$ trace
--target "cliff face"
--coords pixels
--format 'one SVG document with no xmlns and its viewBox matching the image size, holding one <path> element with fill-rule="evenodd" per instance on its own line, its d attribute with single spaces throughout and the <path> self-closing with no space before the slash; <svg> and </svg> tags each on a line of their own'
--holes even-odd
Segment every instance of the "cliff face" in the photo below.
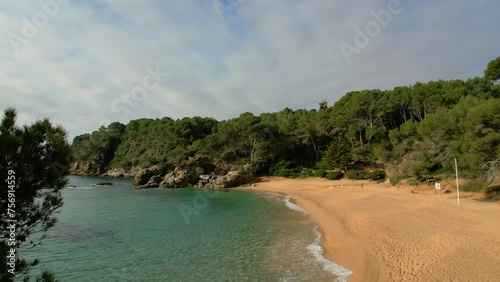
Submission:
<svg viewBox="0 0 500 282">
<path fill-rule="evenodd" d="M 102 174 L 98 166 L 90 162 L 86 161 L 77 161 L 73 163 L 72 162 L 70 170 L 70 174 L 75 175 L 79 175 L 94 176 Z"/>
<path fill-rule="evenodd" d="M 71 164 L 70 174 L 74 175 L 91 176 L 98 176 L 116 178 L 133 178 L 140 168 L 125 168 L 121 167 L 117 168 L 113 168 L 106 171 L 99 168 L 99 166 L 91 162 L 85 161 L 76 161 Z"/>
</svg>

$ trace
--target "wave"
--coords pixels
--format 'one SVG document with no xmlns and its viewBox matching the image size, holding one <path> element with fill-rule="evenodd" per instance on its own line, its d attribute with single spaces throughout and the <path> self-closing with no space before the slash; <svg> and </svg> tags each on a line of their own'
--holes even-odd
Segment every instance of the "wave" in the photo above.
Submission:
<svg viewBox="0 0 500 282">
<path fill-rule="evenodd" d="M 66 189 L 81 190 L 92 190 L 96 189 L 96 187 L 92 187 L 78 186 L 69 186 L 67 187 L 63 187 Z"/>
<path fill-rule="evenodd" d="M 321 238 L 321 234 L 318 230 L 318 226 L 316 226 L 314 230 L 316 234 L 316 238 L 314 242 L 305 248 L 310 251 L 319 263 L 323 265 L 323 270 L 333 273 L 340 277 L 335 281 L 340 282 L 346 282 L 348 276 L 352 274 L 353 272 L 323 257 L 323 249 L 320 244 Z"/>
<path fill-rule="evenodd" d="M 324 270 L 334 274 L 334 275 L 339 277 L 334 281 L 339 282 L 346 282 L 348 276 L 352 274 L 353 272 L 323 257 L 323 249 L 320 244 L 321 238 L 321 234 L 318 229 L 317 225 L 313 228 L 316 235 L 315 241 L 306 247 L 306 248 L 323 267 Z M 306 211 L 299 206 L 291 202 L 290 201 L 290 196 L 285 196 L 283 200 L 288 208 L 308 215 Z"/>
<path fill-rule="evenodd" d="M 286 195 L 283 200 L 288 208 L 292 210 L 293 210 L 304 213 L 306 215 L 308 215 L 307 211 L 306 211 L 299 206 L 291 202 L 290 201 L 290 196 Z"/>
</svg>

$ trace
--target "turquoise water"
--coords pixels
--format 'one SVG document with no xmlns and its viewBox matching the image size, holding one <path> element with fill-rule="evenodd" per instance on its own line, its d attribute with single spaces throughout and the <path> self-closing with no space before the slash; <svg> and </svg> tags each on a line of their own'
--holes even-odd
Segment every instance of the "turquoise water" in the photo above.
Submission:
<svg viewBox="0 0 500 282">
<path fill-rule="evenodd" d="M 30 258 L 40 258 L 43 269 L 51 269 L 60 281 L 303 281 L 334 281 L 339 277 L 333 274 L 338 270 L 334 264 L 325 260 L 319 255 L 321 251 L 317 244 L 319 239 L 314 225 L 298 207 L 288 202 L 285 197 L 270 193 L 240 190 L 221 191 L 188 189 L 160 189 L 134 190 L 130 180 L 71 176 L 69 184 L 77 187 L 63 189 L 64 205 L 57 216 L 59 220 L 55 228 L 51 229 L 41 245 L 29 250 L 22 250 L 23 255 Z M 95 183 L 104 180 L 117 184 L 113 187 L 91 187 Z"/>
</svg>

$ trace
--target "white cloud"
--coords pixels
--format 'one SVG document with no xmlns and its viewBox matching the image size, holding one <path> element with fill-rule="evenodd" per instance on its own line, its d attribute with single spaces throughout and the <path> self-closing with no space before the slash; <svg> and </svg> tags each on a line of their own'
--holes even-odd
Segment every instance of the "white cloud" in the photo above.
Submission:
<svg viewBox="0 0 500 282">
<path fill-rule="evenodd" d="M 371 18 L 370 11 L 384 9 L 389 1 L 340 1 L 316 0 L 244 1 L 231 12 L 224 13 L 224 21 L 220 20 L 209 1 L 74 1 L 60 7 L 60 11 L 16 54 L 6 36 L 11 32 L 22 33 L 22 17 L 30 18 L 41 9 L 29 1 L 17 1 L 14 5 L 0 3 L 0 42 L 1 108 L 16 107 L 20 114 L 19 122 L 26 123 L 45 117 L 64 125 L 72 136 L 96 129 L 103 120 L 120 120 L 121 113 L 111 111 L 111 103 L 142 82 L 146 67 L 160 65 L 162 70 L 171 74 L 130 113 L 127 118 L 156 117 L 210 116 L 220 119 L 235 117 L 246 110 L 257 113 L 285 108 L 315 108 L 323 98 L 333 103 L 348 91 L 370 88 L 389 88 L 421 81 L 479 76 L 490 59 L 497 58 L 500 39 L 497 35 L 499 1 L 485 0 L 468 3 L 462 0 L 444 0 L 428 2 L 401 0 L 403 11 L 358 55 L 353 55 L 352 62 L 348 64 L 338 45 L 344 41 L 352 44 L 355 26 L 363 27 Z"/>
</svg>

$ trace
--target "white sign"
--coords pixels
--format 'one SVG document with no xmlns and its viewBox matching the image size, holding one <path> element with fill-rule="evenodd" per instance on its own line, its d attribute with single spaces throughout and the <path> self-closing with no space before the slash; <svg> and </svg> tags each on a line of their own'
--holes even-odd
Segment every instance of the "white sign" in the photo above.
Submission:
<svg viewBox="0 0 500 282">
<path fill-rule="evenodd" d="M 435 183 L 435 189 L 437 190 L 441 190 L 441 186 L 440 183 Z"/>
</svg>

